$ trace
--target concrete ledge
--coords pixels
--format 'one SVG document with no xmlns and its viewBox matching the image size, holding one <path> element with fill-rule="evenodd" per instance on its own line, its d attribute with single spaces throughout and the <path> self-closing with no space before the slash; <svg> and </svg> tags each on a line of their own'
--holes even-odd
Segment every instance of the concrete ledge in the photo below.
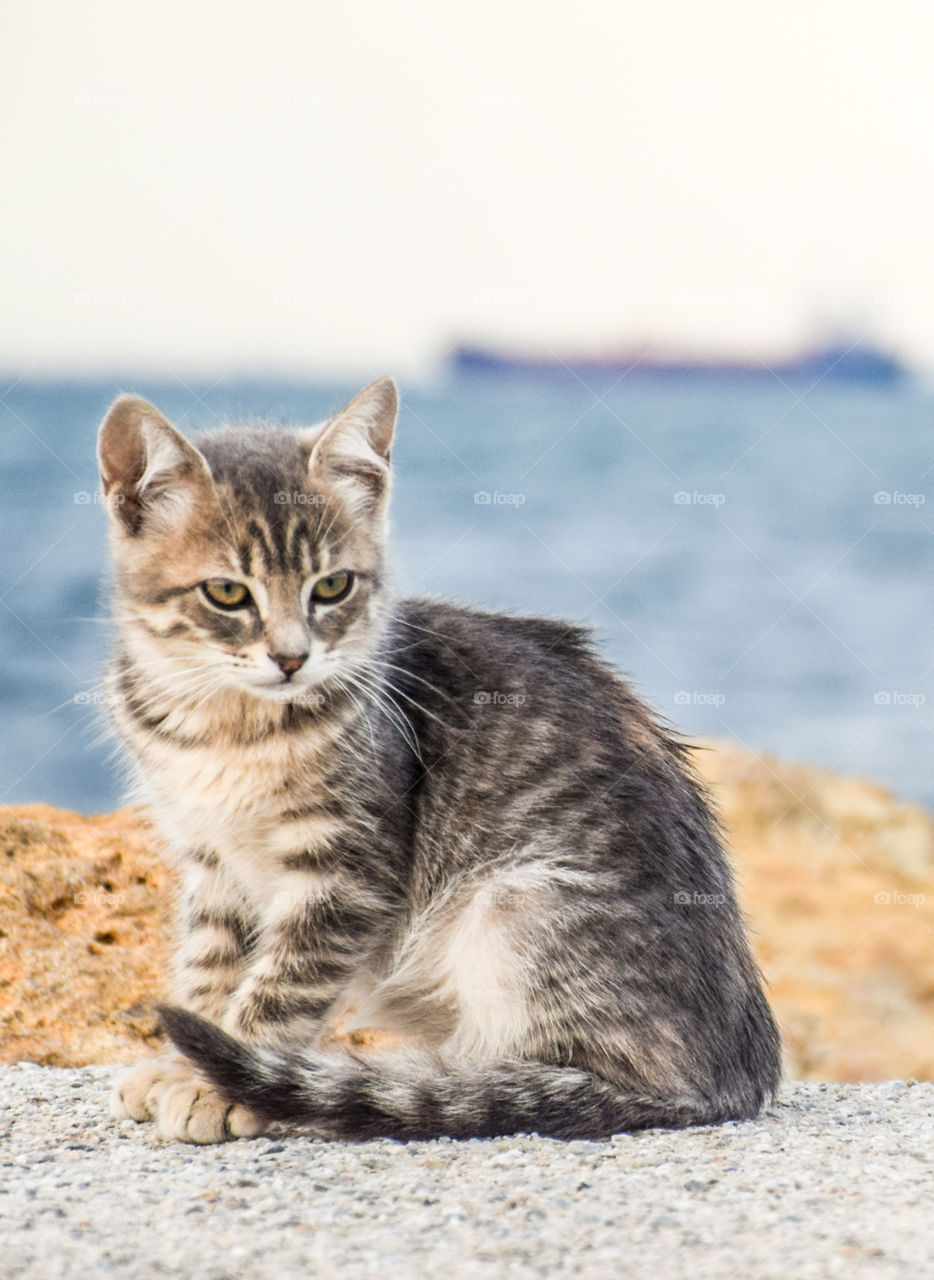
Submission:
<svg viewBox="0 0 934 1280">
<path fill-rule="evenodd" d="M 21 1064 L 0 1069 L 4 1110 L 0 1132 L 0 1244 L 3 1276 L 44 1280 L 113 1275 L 123 1280 L 172 1274 L 203 1280 L 327 1277 L 413 1277 L 592 1276 L 765 1278 L 845 1276 L 900 1277 L 928 1273 L 934 1262 L 931 1191 L 934 1180 L 934 1084 L 793 1084 L 761 1121 L 676 1133 L 656 1131 L 597 1142 L 562 1143 L 530 1137 L 468 1142 L 327 1144 L 293 1133 L 206 1149 L 160 1144 L 149 1127 L 110 1121 L 105 1108 L 113 1068 L 58 1069 Z"/>
</svg>

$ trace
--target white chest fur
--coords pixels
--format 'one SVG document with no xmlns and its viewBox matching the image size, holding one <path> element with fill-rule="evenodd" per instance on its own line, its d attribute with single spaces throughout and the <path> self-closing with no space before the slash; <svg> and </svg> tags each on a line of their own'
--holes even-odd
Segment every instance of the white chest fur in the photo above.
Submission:
<svg viewBox="0 0 934 1280">
<path fill-rule="evenodd" d="M 245 897 L 257 907 L 270 903 L 281 890 L 282 880 L 290 876 L 281 863 L 285 855 L 316 848 L 335 835 L 336 820 L 311 813 L 297 820 L 286 815 L 295 806 L 294 781 L 300 777 L 304 797 L 314 786 L 321 756 L 307 744 L 282 736 L 255 743 L 180 747 L 156 740 L 148 742 L 143 761 L 143 780 L 161 832 L 172 849 L 179 855 L 199 848 L 218 854 L 225 871 Z"/>
</svg>

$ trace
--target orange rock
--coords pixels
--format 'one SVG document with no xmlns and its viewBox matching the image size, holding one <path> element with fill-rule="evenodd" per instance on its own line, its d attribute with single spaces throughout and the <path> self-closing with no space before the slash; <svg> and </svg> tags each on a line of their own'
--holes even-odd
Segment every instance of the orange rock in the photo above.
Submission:
<svg viewBox="0 0 934 1280">
<path fill-rule="evenodd" d="M 131 1061 L 148 1045 L 157 1046 L 161 1036 L 151 1012 L 152 1001 L 166 994 L 174 880 L 163 860 L 154 853 L 154 839 L 141 810 L 126 809 L 105 817 L 88 818 L 42 805 L 0 808 L 0 1062 L 33 1061 L 49 1065 L 68 1066 Z"/>
<path fill-rule="evenodd" d="M 696 752 L 696 762 L 720 810 L 732 849 L 742 903 L 785 1041 L 788 1076 L 853 1082 L 899 1078 L 934 1079 L 934 821 L 924 810 L 897 802 L 884 787 L 739 751 L 727 743 Z"/>
</svg>

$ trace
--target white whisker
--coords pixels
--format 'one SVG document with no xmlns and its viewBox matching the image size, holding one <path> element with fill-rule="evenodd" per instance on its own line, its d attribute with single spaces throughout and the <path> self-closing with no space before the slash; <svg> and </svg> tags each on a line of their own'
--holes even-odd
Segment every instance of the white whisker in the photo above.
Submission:
<svg viewBox="0 0 934 1280">
<path fill-rule="evenodd" d="M 344 678 L 368 694 L 374 704 L 394 727 L 419 760 L 424 763 L 414 729 L 404 711 L 391 696 L 384 683 L 375 676 L 367 673 L 358 667 L 344 673 Z"/>
<path fill-rule="evenodd" d="M 391 667 L 402 672 L 406 675 L 413 674 L 402 668 L 378 659 L 372 658 L 365 660 L 366 665 L 361 668 L 370 674 L 371 678 L 379 681 L 382 686 L 403 698 L 422 714 L 429 719 L 433 720 L 444 728 L 448 730 L 451 726 L 439 716 L 427 708 L 410 694 L 396 684 L 385 674 L 376 671 L 368 672 L 369 667 Z M 442 694 L 436 688 L 435 692 L 451 701 L 450 696 Z M 430 688 L 434 688 L 426 681 L 422 681 Z"/>
</svg>

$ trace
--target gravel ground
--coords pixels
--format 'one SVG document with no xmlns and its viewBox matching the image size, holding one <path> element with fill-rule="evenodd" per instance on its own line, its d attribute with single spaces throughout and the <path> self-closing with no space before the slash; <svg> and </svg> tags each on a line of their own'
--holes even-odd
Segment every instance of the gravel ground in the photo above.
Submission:
<svg viewBox="0 0 934 1280">
<path fill-rule="evenodd" d="M 105 1107 L 113 1068 L 54 1069 L 22 1064 L 0 1069 L 0 1276 L 49 1278 L 186 1276 L 206 1280 L 251 1280 L 255 1277 L 486 1277 L 515 1276 L 778 1277 L 934 1275 L 934 1085 L 896 1082 L 880 1085 L 795 1084 L 761 1121 L 677 1133 L 656 1131 L 599 1142 L 560 1142 L 530 1137 L 464 1142 L 334 1144 L 282 1133 L 211 1148 L 162 1144 L 148 1127 L 110 1121 Z"/>
</svg>

